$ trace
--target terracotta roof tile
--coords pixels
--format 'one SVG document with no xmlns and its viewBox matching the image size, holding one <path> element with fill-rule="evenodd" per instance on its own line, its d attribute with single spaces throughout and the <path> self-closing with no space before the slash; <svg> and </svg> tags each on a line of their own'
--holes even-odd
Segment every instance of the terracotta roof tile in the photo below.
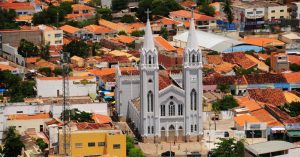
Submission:
<svg viewBox="0 0 300 157">
<path fill-rule="evenodd" d="M 5 3 L 0 3 L 0 8 L 8 9 L 17 10 L 33 10 L 35 9 L 33 5 L 29 2 L 21 2 L 15 3 L 3 2 Z"/>
<path fill-rule="evenodd" d="M 92 79 L 96 77 L 94 76 L 73 76 L 68 78 L 70 79 L 68 80 L 79 80 Z M 64 78 L 60 77 L 38 77 L 35 79 L 40 80 L 61 80 Z"/>
<path fill-rule="evenodd" d="M 0 64 L 0 70 L 13 70 L 17 69 L 17 68 L 10 66 L 11 65 Z"/>
<path fill-rule="evenodd" d="M 254 111 L 258 110 L 262 108 L 259 103 L 258 103 L 254 100 L 250 99 L 247 97 L 237 97 L 237 98 L 239 105 L 239 106 L 247 108 L 249 111 Z"/>
<path fill-rule="evenodd" d="M 292 63 L 300 65 L 300 56 L 294 55 L 288 55 L 288 60 L 291 64 Z"/>
<path fill-rule="evenodd" d="M 276 106 L 280 106 L 286 103 L 287 102 L 284 95 L 283 91 L 280 89 L 273 89 L 270 88 L 266 89 L 248 89 L 248 91 L 250 98 L 254 99 L 254 100 L 269 104 L 275 105 Z"/>
<path fill-rule="evenodd" d="M 246 124 L 244 123 L 251 122 L 260 122 L 255 116 L 247 115 L 249 114 L 245 114 L 243 115 L 239 115 L 241 116 L 234 117 L 234 122 L 240 126 L 242 127 Z"/>
<path fill-rule="evenodd" d="M 300 72 L 295 72 L 291 73 L 287 73 L 283 74 L 283 75 L 289 84 L 290 83 L 300 83 Z"/>
<path fill-rule="evenodd" d="M 63 25 L 65 26 L 61 26 L 60 29 L 68 33 L 71 33 L 72 34 L 77 32 L 81 30 L 80 29 L 69 25 Z"/>
<path fill-rule="evenodd" d="M 260 60 L 265 60 L 271 56 L 267 54 L 257 53 L 259 54 L 254 54 L 257 55 Z"/>
<path fill-rule="evenodd" d="M 93 130 L 100 129 L 104 128 L 102 129 L 108 128 L 112 128 L 111 124 L 103 124 L 95 123 L 81 122 L 82 123 L 77 123 L 75 124 L 78 130 Z"/>
<path fill-rule="evenodd" d="M 26 59 L 25 57 L 26 63 L 32 63 L 30 64 L 35 63 L 36 63 L 38 59 L 41 59 L 38 57 L 27 57 Z"/>
<path fill-rule="evenodd" d="M 68 14 L 64 17 L 67 19 L 74 19 L 82 17 L 91 17 L 95 15 L 93 14 L 85 13 L 87 14 Z"/>
<path fill-rule="evenodd" d="M 259 109 L 261 110 L 258 110 L 251 112 L 251 115 L 255 116 L 258 120 L 262 122 L 266 122 L 268 126 L 282 126 L 282 124 L 278 121 L 268 112 L 264 109 Z"/>
<path fill-rule="evenodd" d="M 300 102 L 300 97 L 297 96 L 297 95 L 293 93 L 288 91 L 284 91 L 284 95 L 288 103 L 296 102 Z"/>
<path fill-rule="evenodd" d="M 161 36 L 157 36 L 155 37 L 154 37 L 156 44 L 157 44 L 164 48 L 164 50 L 169 51 L 174 51 L 178 50 L 174 47 L 166 40 L 162 37 Z"/>
<path fill-rule="evenodd" d="M 90 32 L 97 34 L 104 33 L 110 33 L 114 31 L 108 28 L 96 25 L 90 25 L 83 28 Z"/>
<path fill-rule="evenodd" d="M 241 40 L 241 41 L 246 43 L 249 44 L 259 46 L 263 46 L 263 47 L 271 45 L 274 46 L 281 46 L 285 45 L 285 43 L 274 38 L 268 38 L 257 37 L 253 38 L 249 38 Z"/>
<path fill-rule="evenodd" d="M 217 65 L 221 64 L 223 61 L 221 56 L 219 55 L 207 55 L 206 57 L 208 64 L 212 64 Z"/>
<path fill-rule="evenodd" d="M 72 7 L 73 11 L 76 10 L 95 10 L 95 8 L 85 5 L 81 4 L 73 4 Z"/>
<path fill-rule="evenodd" d="M 172 84 L 172 80 L 167 76 L 161 75 L 159 75 L 159 90 L 161 90 L 167 87 Z"/>
<path fill-rule="evenodd" d="M 188 7 L 188 8 L 195 7 L 197 6 L 196 2 L 192 1 L 184 1 L 180 3 L 181 6 Z"/>
<path fill-rule="evenodd" d="M 245 80 L 244 76 L 211 76 L 207 77 L 204 77 L 203 82 L 204 85 L 211 85 L 224 84 L 235 85 L 233 84 L 242 85 L 246 85 L 247 83 L 246 78 Z"/>
<path fill-rule="evenodd" d="M 192 13 L 190 11 L 184 10 L 177 10 L 179 11 L 174 11 L 170 12 L 170 15 L 176 15 L 174 16 L 184 17 L 188 19 L 190 19 L 192 17 Z M 215 18 L 210 16 L 200 14 L 196 13 L 194 13 L 194 17 L 195 21 L 204 21 L 211 20 L 215 20 Z"/>
<path fill-rule="evenodd" d="M 230 63 L 226 62 L 223 62 L 223 63 L 216 66 L 214 68 L 215 71 L 221 74 L 224 74 L 225 72 L 225 74 L 229 72 L 233 71 L 233 69 L 234 65 Z"/>
<path fill-rule="evenodd" d="M 235 52 L 231 53 L 228 53 L 223 55 L 223 60 L 230 63 L 239 65 L 240 66 L 245 69 L 248 69 L 253 67 L 257 65 L 257 64 L 248 58 L 246 57 L 245 53 L 241 52 Z"/>
<path fill-rule="evenodd" d="M 247 79 L 248 84 L 259 84 L 276 83 L 283 83 L 287 82 L 285 78 L 282 74 L 263 73 L 258 73 L 260 74 L 253 74 L 245 75 L 246 81 Z"/>
<path fill-rule="evenodd" d="M 124 35 L 119 35 L 116 37 L 112 39 L 122 43 L 128 44 L 134 42 L 136 39 L 133 37 L 128 36 Z"/>
<path fill-rule="evenodd" d="M 162 18 L 156 21 L 155 23 L 165 25 L 177 25 L 181 23 L 179 22 L 174 20 L 166 17 L 162 17 Z"/>
<path fill-rule="evenodd" d="M 55 64 L 42 59 L 34 64 L 38 67 L 48 67 L 53 70 L 58 66 Z"/>
<path fill-rule="evenodd" d="M 112 121 L 110 117 L 106 115 L 104 115 L 93 113 L 92 118 L 95 122 L 96 123 L 101 123 L 99 124 L 107 123 L 111 123 Z"/>
<path fill-rule="evenodd" d="M 52 117 L 47 113 L 39 113 L 37 114 L 16 114 L 10 115 L 8 116 L 8 120 L 25 120 L 40 119 L 48 119 Z"/>
</svg>

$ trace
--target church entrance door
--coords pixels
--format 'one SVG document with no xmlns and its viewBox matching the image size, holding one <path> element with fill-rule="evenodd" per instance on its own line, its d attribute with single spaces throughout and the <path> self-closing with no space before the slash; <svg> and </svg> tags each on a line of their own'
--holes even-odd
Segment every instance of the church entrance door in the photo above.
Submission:
<svg viewBox="0 0 300 157">
<path fill-rule="evenodd" d="M 166 131 L 164 127 L 162 127 L 161 130 L 161 142 L 166 142 Z"/>
<path fill-rule="evenodd" d="M 168 138 L 168 142 L 174 142 L 175 140 L 175 135 L 176 137 L 175 132 L 175 128 L 172 124 L 169 128 L 168 134 L 169 134 Z"/>
</svg>

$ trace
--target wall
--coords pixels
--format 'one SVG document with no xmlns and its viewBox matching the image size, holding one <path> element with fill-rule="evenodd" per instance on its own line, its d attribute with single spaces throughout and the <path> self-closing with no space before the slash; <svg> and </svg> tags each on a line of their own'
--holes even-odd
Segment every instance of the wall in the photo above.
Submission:
<svg viewBox="0 0 300 157">
<path fill-rule="evenodd" d="M 265 20 L 272 20 L 272 18 L 276 19 L 280 19 L 281 17 L 286 18 L 290 15 L 288 14 L 287 10 L 287 6 L 285 5 L 281 6 L 271 6 L 267 8 L 266 9 L 267 15 L 266 13 Z"/>
<path fill-rule="evenodd" d="M 0 31 L 0 34 L 2 34 L 2 43 L 8 43 L 12 46 L 14 47 L 18 47 L 21 40 L 22 39 L 26 39 L 26 40 L 31 42 L 35 44 L 36 45 L 41 45 L 42 43 L 42 31 L 38 30 L 14 30 L 10 31 Z"/>
<path fill-rule="evenodd" d="M 18 54 L 17 48 L 13 47 L 8 44 L 2 44 L 2 51 L 4 52 L 0 52 L 1 53 L 3 58 L 7 59 L 12 62 L 13 62 L 22 66 L 25 66 L 25 61 L 24 57 Z"/>
<path fill-rule="evenodd" d="M 36 132 L 40 132 L 40 126 L 42 125 L 44 128 L 44 123 L 51 120 L 51 118 L 46 118 L 48 119 L 39 119 L 23 120 L 7 120 L 6 127 L 13 126 L 15 126 L 17 131 L 19 131 L 20 134 L 22 134 L 28 129 L 35 129 Z"/>
<path fill-rule="evenodd" d="M 61 30 L 51 30 L 47 31 L 44 31 L 43 34 L 43 42 L 45 45 L 49 43 L 51 45 L 63 45 L 63 31 Z"/>
</svg>

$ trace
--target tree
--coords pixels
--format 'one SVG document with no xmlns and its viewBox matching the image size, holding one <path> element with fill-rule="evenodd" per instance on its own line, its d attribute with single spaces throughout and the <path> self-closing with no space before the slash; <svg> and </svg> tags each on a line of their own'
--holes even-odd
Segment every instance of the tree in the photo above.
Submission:
<svg viewBox="0 0 300 157">
<path fill-rule="evenodd" d="M 257 73 L 259 71 L 257 69 L 253 67 L 248 69 L 245 69 L 241 67 L 236 67 L 234 70 L 235 74 L 238 75 L 246 75 L 254 73 Z"/>
<path fill-rule="evenodd" d="M 216 148 L 212 149 L 213 153 L 214 156 L 221 157 L 243 157 L 244 155 L 244 145 L 243 141 L 240 140 L 238 141 L 233 138 L 226 139 L 224 138 L 219 138 L 220 142 L 216 143 Z"/>
<path fill-rule="evenodd" d="M 96 43 L 98 42 L 94 43 L 93 43 L 91 48 L 92 50 L 92 56 L 96 56 L 98 52 L 98 51 L 101 47 L 100 43 Z"/>
<path fill-rule="evenodd" d="M 90 49 L 89 45 L 87 45 L 84 41 L 80 40 L 74 40 L 72 41 L 68 44 L 63 46 L 63 51 L 65 52 L 69 52 L 71 57 L 75 55 L 81 57 L 86 58 L 89 54 Z"/>
<path fill-rule="evenodd" d="M 290 102 L 292 103 L 287 103 L 282 106 L 281 109 L 287 112 L 288 112 L 288 114 L 292 117 L 296 117 L 300 115 L 300 102 Z"/>
<path fill-rule="evenodd" d="M 20 135 L 16 134 L 16 132 L 15 127 L 9 127 L 5 132 L 4 145 L 3 153 L 5 157 L 18 157 L 18 155 L 21 155 L 22 150 L 25 146 L 21 140 L 21 139 Z"/>
<path fill-rule="evenodd" d="M 126 35 L 127 37 L 127 33 L 123 30 L 119 32 L 118 35 Z"/>
<path fill-rule="evenodd" d="M 265 64 L 269 66 L 271 65 L 270 61 L 270 57 L 269 57 L 265 60 Z"/>
<path fill-rule="evenodd" d="M 232 1 L 230 0 L 224 0 L 224 3 L 222 3 L 222 9 L 225 14 L 226 14 L 226 17 L 229 23 L 231 24 L 233 21 L 234 17 L 232 5 Z"/>
<path fill-rule="evenodd" d="M 127 135 L 126 138 L 126 154 L 128 155 L 130 150 L 134 148 L 135 146 L 134 145 L 134 141 L 131 137 Z"/>
<path fill-rule="evenodd" d="M 31 42 L 28 41 L 24 39 L 21 39 L 20 44 L 18 48 L 18 53 L 24 57 L 30 57 L 37 56 L 39 54 L 39 50 L 37 46 L 36 46 Z"/>
<path fill-rule="evenodd" d="M 174 11 L 183 9 L 183 7 L 174 0 L 140 0 L 139 2 L 138 9 L 136 13 L 136 15 L 141 21 L 146 22 L 147 15 L 146 15 L 145 11 L 148 9 L 152 11 L 151 15 L 156 15 L 165 16 L 167 17 L 171 11 Z"/>
<path fill-rule="evenodd" d="M 140 148 L 133 148 L 131 149 L 130 149 L 129 153 L 129 157 L 144 157 L 144 155 Z"/>
<path fill-rule="evenodd" d="M 225 93 L 229 93 L 230 91 L 230 85 L 228 84 L 218 84 L 217 86 L 217 90 L 218 88 L 221 92 Z"/>
<path fill-rule="evenodd" d="M 15 21 L 16 16 L 17 18 L 17 13 L 13 10 L 10 9 L 10 10 L 0 8 L 0 29 L 14 29 L 18 28 L 18 26 Z"/>
<path fill-rule="evenodd" d="M 294 63 L 290 63 L 290 70 L 295 71 L 293 72 L 297 72 L 300 71 L 300 65 Z"/>
<path fill-rule="evenodd" d="M 135 21 L 135 17 L 130 15 L 125 15 L 121 18 L 121 22 L 126 23 L 134 23 Z"/>
<path fill-rule="evenodd" d="M 132 36 L 138 37 L 142 37 L 143 36 L 145 32 L 143 31 L 136 30 L 132 32 L 131 35 Z"/>
<path fill-rule="evenodd" d="M 53 71 L 53 73 L 56 75 L 54 76 L 58 76 L 63 74 L 63 72 L 62 68 L 55 68 Z"/>
<path fill-rule="evenodd" d="M 101 0 L 90 0 L 92 1 L 88 2 L 88 4 L 94 7 L 102 6 L 101 5 Z"/>
<path fill-rule="evenodd" d="M 37 138 L 39 139 L 36 139 L 36 143 L 39 147 L 42 152 L 47 148 L 48 148 L 48 144 L 44 142 L 45 141 L 41 138 Z"/>
<path fill-rule="evenodd" d="M 228 110 L 234 108 L 238 106 L 238 104 L 235 98 L 231 95 L 227 95 L 222 98 L 223 99 L 218 100 L 212 104 L 214 109 L 219 111 Z"/>
<path fill-rule="evenodd" d="M 215 9 L 212 5 L 211 7 L 208 3 L 203 3 L 203 4 L 199 9 L 200 12 L 208 16 L 214 16 L 215 14 Z"/>
<path fill-rule="evenodd" d="M 127 8 L 128 4 L 128 1 L 126 0 L 112 0 L 112 10 L 117 11 L 119 11 Z"/>
<path fill-rule="evenodd" d="M 51 45 L 47 44 L 43 46 L 42 45 L 40 49 L 41 57 L 41 58 L 48 61 L 50 58 L 50 51 L 49 53 L 50 46 Z"/>
<path fill-rule="evenodd" d="M 81 111 L 76 108 L 75 109 L 63 111 L 60 116 L 61 120 L 66 120 L 70 118 L 72 120 L 79 122 L 94 122 L 94 120 L 92 118 L 92 113 L 84 112 L 86 111 Z M 65 113 L 66 111 L 66 115 Z"/>
<path fill-rule="evenodd" d="M 168 32 L 167 28 L 163 27 L 161 27 L 160 34 L 159 32 L 160 36 L 161 36 L 165 39 L 168 40 Z"/>
<path fill-rule="evenodd" d="M 48 67 L 42 67 L 38 69 L 38 72 L 42 74 L 43 75 L 48 76 L 46 77 L 50 77 L 52 73 L 51 69 Z"/>
<path fill-rule="evenodd" d="M 108 8 L 98 8 L 97 11 L 98 16 L 102 19 L 108 20 L 111 21 L 113 19 L 112 14 L 112 10 L 111 10 Z"/>
</svg>

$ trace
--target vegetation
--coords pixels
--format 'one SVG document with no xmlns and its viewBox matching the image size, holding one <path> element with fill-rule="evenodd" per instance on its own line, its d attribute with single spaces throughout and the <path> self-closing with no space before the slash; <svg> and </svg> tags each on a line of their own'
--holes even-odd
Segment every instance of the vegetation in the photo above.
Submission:
<svg viewBox="0 0 300 157">
<path fill-rule="evenodd" d="M 204 3 L 203 4 L 199 9 L 199 13 L 200 12 L 208 16 L 214 16 L 215 14 L 215 8 L 212 6 L 211 6 L 206 2 Z"/>
<path fill-rule="evenodd" d="M 112 10 L 116 11 L 120 11 L 127 8 L 128 4 L 128 1 L 126 0 L 112 0 Z"/>
<path fill-rule="evenodd" d="M 121 22 L 126 23 L 134 23 L 135 21 L 135 17 L 130 15 L 125 15 L 121 18 Z"/>
<path fill-rule="evenodd" d="M 55 68 L 53 71 L 54 75 L 57 76 L 64 74 L 63 73 L 63 72 L 62 68 Z"/>
<path fill-rule="evenodd" d="M 126 154 L 130 157 L 144 157 L 144 155 L 140 148 L 135 147 L 133 138 L 129 137 L 131 136 L 126 136 Z"/>
<path fill-rule="evenodd" d="M 257 69 L 253 67 L 248 69 L 245 69 L 241 67 L 238 67 L 234 69 L 235 74 L 238 75 L 245 75 L 255 73 L 259 72 L 258 71 Z"/>
<path fill-rule="evenodd" d="M 220 111 L 227 110 L 234 108 L 238 106 L 238 104 L 235 98 L 231 95 L 226 95 L 228 96 L 224 96 L 222 99 L 218 100 L 212 104 L 213 108 L 216 108 L 214 109 Z"/>
<path fill-rule="evenodd" d="M 18 28 L 18 25 L 15 23 L 15 19 L 17 16 L 16 12 L 13 10 L 8 10 L 0 8 L 0 29 L 14 29 Z"/>
<path fill-rule="evenodd" d="M 219 52 L 215 51 L 211 51 L 206 54 L 208 55 L 219 55 Z"/>
<path fill-rule="evenodd" d="M 5 132 L 4 145 L 3 153 L 5 157 L 19 157 L 17 156 L 21 155 L 22 150 L 25 146 L 21 140 L 21 136 L 16 133 L 15 127 L 9 127 Z"/>
<path fill-rule="evenodd" d="M 22 81 L 20 77 L 16 75 L 11 74 L 11 72 L 6 70 L 7 71 L 0 71 L 0 87 L 5 88 L 3 89 L 8 89 L 8 91 L 4 93 L 4 96 L 9 96 L 11 102 L 23 102 L 25 97 L 35 97 L 36 94 L 34 89 L 33 88 L 35 85 L 36 84 L 32 81 Z"/>
<path fill-rule="evenodd" d="M 281 109 L 287 112 L 291 117 L 295 117 L 300 115 L 300 102 L 290 102 L 292 103 L 287 103 L 281 107 Z"/>
<path fill-rule="evenodd" d="M 92 113 L 90 113 L 83 111 L 79 111 L 76 107 L 75 109 L 63 111 L 60 118 L 63 120 L 65 119 L 69 119 L 69 116 L 72 121 L 83 122 L 94 122 L 94 120 L 92 118 Z M 63 113 L 66 112 L 66 114 Z M 66 117 L 63 117 L 64 116 Z"/>
<path fill-rule="evenodd" d="M 50 58 L 50 51 L 49 53 L 50 46 L 48 43 L 47 45 L 41 46 L 40 50 L 41 58 L 48 61 Z"/>
<path fill-rule="evenodd" d="M 42 67 L 38 69 L 38 72 L 42 74 L 43 75 L 48 76 L 46 77 L 50 77 L 52 73 L 51 69 L 48 67 Z"/>
<path fill-rule="evenodd" d="M 271 66 L 270 59 L 270 57 L 269 57 L 265 60 L 265 64 L 269 66 Z"/>
<path fill-rule="evenodd" d="M 171 11 L 179 10 L 184 9 L 175 1 L 177 0 L 140 0 L 139 3 L 138 9 L 136 15 L 141 21 L 146 22 L 146 20 L 147 16 L 145 12 L 148 8 L 151 12 L 151 15 L 158 15 L 165 16 L 167 17 Z"/>
<path fill-rule="evenodd" d="M 290 63 L 290 70 L 296 72 L 300 71 L 300 65 L 294 63 Z"/>
<path fill-rule="evenodd" d="M 36 143 L 39 147 L 41 151 L 44 151 L 47 147 L 48 149 L 48 144 L 44 142 L 45 141 L 41 138 L 37 138 L 39 139 L 36 139 Z"/>
<path fill-rule="evenodd" d="M 94 7 L 101 6 L 101 0 L 90 0 L 92 1 L 88 2 L 89 5 Z"/>
<path fill-rule="evenodd" d="M 221 92 L 226 93 L 230 93 L 230 85 L 228 84 L 218 84 L 217 86 L 217 90 L 218 88 Z"/>
<path fill-rule="evenodd" d="M 88 20 L 79 21 L 75 21 L 73 20 L 65 22 L 65 24 L 75 27 L 80 28 L 82 28 L 89 25 L 94 24 L 95 24 L 95 19 L 86 19 Z"/>
<path fill-rule="evenodd" d="M 225 14 L 226 14 L 226 17 L 229 23 L 232 23 L 234 18 L 234 15 L 232 5 L 232 1 L 230 0 L 224 0 L 224 3 L 222 3 L 222 9 Z"/>
<path fill-rule="evenodd" d="M 108 8 L 98 8 L 97 11 L 97 15 L 102 19 L 108 20 L 111 21 L 113 19 L 112 14 L 112 10 Z"/>
<path fill-rule="evenodd" d="M 236 139 L 232 138 L 227 139 L 223 138 L 219 138 L 220 142 L 216 143 L 217 147 L 212 150 L 213 151 L 213 155 L 219 157 L 244 157 L 244 144 L 242 140 L 237 141 Z"/>
<path fill-rule="evenodd" d="M 214 72 L 214 69 L 209 68 L 205 67 L 203 67 L 203 72 L 204 76 L 206 76 Z"/>
<path fill-rule="evenodd" d="M 64 17 L 68 14 L 72 12 L 72 8 L 71 6 L 72 4 L 68 2 L 63 2 L 59 5 L 61 6 L 55 6 L 51 5 L 46 9 L 45 9 L 42 11 L 33 15 L 32 21 L 34 25 L 41 24 L 49 24 L 56 25 L 58 21 L 59 22 L 64 21 Z"/>
<path fill-rule="evenodd" d="M 90 47 L 85 42 L 81 40 L 76 40 L 72 41 L 68 44 L 63 46 L 63 51 L 65 52 L 69 52 L 71 57 L 75 55 L 80 57 L 87 58 L 85 57 L 89 56 Z"/>
<path fill-rule="evenodd" d="M 131 35 L 132 36 L 138 37 L 142 37 L 143 36 L 145 32 L 143 31 L 136 30 L 132 32 Z"/>
<path fill-rule="evenodd" d="M 159 32 L 160 36 L 161 36 L 165 39 L 167 40 L 168 38 L 168 32 L 167 28 L 163 27 L 161 27 L 160 34 Z"/>
<path fill-rule="evenodd" d="M 118 35 L 127 35 L 127 33 L 123 30 L 119 32 L 118 31 Z"/>
<path fill-rule="evenodd" d="M 39 55 L 39 51 L 38 47 L 33 44 L 33 43 L 28 41 L 24 39 L 21 39 L 20 44 L 18 48 L 18 53 L 24 57 L 31 57 Z"/>
</svg>

